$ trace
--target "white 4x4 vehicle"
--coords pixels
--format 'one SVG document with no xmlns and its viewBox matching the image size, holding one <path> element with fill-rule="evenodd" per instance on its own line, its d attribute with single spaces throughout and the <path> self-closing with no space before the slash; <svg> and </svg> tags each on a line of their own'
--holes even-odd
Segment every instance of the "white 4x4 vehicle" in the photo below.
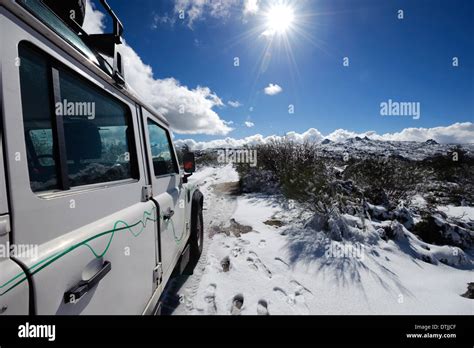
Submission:
<svg viewBox="0 0 474 348">
<path fill-rule="evenodd" d="M 85 0 L 0 0 L 0 315 L 153 314 L 159 312 L 161 295 L 172 274 L 191 273 L 201 254 L 203 242 L 202 206 L 204 197 L 187 179 L 194 171 L 194 155 L 186 154 L 183 162 L 186 172 L 180 170 L 167 121 L 146 105 L 126 87 L 121 58 L 115 47 L 121 42 L 122 25 L 105 1 L 100 1 L 113 20 L 113 34 L 89 35 L 82 30 Z M 114 63 L 112 68 L 103 56 L 109 56 Z"/>
</svg>

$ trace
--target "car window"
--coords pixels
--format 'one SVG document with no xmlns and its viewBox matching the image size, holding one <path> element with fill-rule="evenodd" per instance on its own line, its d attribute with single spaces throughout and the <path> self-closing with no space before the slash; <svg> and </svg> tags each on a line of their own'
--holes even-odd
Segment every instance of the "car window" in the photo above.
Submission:
<svg viewBox="0 0 474 348">
<path fill-rule="evenodd" d="M 84 79 L 51 61 L 44 55 L 22 42 L 20 46 L 20 72 L 25 135 L 28 154 L 28 163 L 31 186 L 35 192 L 111 182 L 138 178 L 138 167 L 134 145 L 133 129 L 130 110 L 127 106 Z M 64 134 L 63 150 L 66 163 L 60 163 L 57 157 L 59 143 L 54 122 L 56 118 L 61 118 L 61 127 L 57 129 Z M 51 84 L 55 84 L 55 90 L 60 96 L 55 103 L 51 103 L 53 88 Z M 67 187 L 59 187 L 59 175 L 66 177 Z M 58 72 L 58 80 L 51 79 L 53 66 Z"/>
<path fill-rule="evenodd" d="M 52 131 L 51 116 L 53 112 L 51 106 L 50 98 L 49 71 L 48 62 L 44 57 L 29 49 L 24 45 L 20 45 L 20 77 L 23 115 L 23 119 L 25 130 L 25 136 L 27 144 L 27 156 L 31 187 L 34 192 L 58 189 L 57 169 L 53 155 L 54 151 L 55 143 L 52 136 Z M 48 154 L 51 162 L 47 167 L 42 165 L 41 161 L 45 159 Z"/>
<path fill-rule="evenodd" d="M 70 186 L 78 186 L 137 178 L 136 172 L 133 167 L 129 138 L 133 137 L 130 115 L 127 107 L 96 88 L 78 78 L 74 74 L 60 70 L 60 85 L 62 105 L 57 105 L 56 113 L 63 113 Z"/>
<path fill-rule="evenodd" d="M 55 165 L 53 149 L 53 137 L 51 129 L 36 129 L 30 131 L 30 137 L 33 149 L 40 165 L 43 167 L 54 167 Z"/>
<path fill-rule="evenodd" d="M 176 162 L 174 157 L 174 153 L 169 136 L 168 132 L 152 120 L 148 119 L 148 127 L 150 142 L 151 151 L 155 176 L 159 177 L 160 176 L 169 175 L 178 173 Z"/>
</svg>

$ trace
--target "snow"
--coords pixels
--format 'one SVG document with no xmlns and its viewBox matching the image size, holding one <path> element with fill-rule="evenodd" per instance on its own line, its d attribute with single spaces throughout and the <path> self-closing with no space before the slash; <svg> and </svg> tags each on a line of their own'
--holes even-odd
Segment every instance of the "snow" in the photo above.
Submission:
<svg viewBox="0 0 474 348">
<path fill-rule="evenodd" d="M 213 186 L 214 185 L 231 182 L 235 182 L 239 181 L 239 177 L 237 172 L 233 168 L 231 164 L 226 166 L 217 168 L 210 167 L 206 167 L 192 175 L 189 180 L 190 183 L 208 188 L 209 186 L 208 182 L 212 181 Z"/>
<path fill-rule="evenodd" d="M 372 140 L 368 139 L 349 139 L 338 142 L 331 142 L 327 144 L 319 144 L 320 150 L 329 153 L 349 154 L 353 157 L 358 158 L 363 158 L 367 156 L 379 155 L 392 156 L 396 157 L 399 156 L 409 159 L 416 160 L 421 160 L 438 155 L 445 155 L 454 151 L 460 148 L 470 155 L 474 152 L 474 144 L 453 145 L 449 144 L 443 144 L 431 145 L 427 143 L 423 143 L 410 141 L 388 141 Z"/>
<path fill-rule="evenodd" d="M 205 222 L 206 236 L 204 252 L 193 276 L 177 281 L 170 286 L 169 294 L 165 298 L 165 306 L 172 307 L 170 311 L 178 315 L 229 315 L 233 314 L 252 315 L 308 315 L 383 315 L 415 314 L 420 315 L 474 315 L 474 308 L 472 300 L 459 296 L 466 291 L 468 283 L 473 281 L 473 257 L 458 248 L 430 245 L 423 242 L 401 225 L 397 226 L 396 238 L 385 240 L 375 237 L 379 229 L 392 223 L 388 221 L 370 224 L 368 237 L 348 242 L 336 242 L 325 237 L 324 233 L 305 228 L 303 224 L 309 214 L 279 197 L 259 195 L 230 196 L 215 190 L 215 185 L 238 181 L 238 176 L 232 166 L 206 168 L 193 176 L 193 181 L 205 195 Z M 252 227 L 252 231 L 238 236 L 218 233 L 221 226 L 228 226 L 232 218 L 239 224 Z M 444 212 L 458 216 L 465 212 L 472 219 L 473 208 L 446 207 Z M 352 227 L 360 224 L 359 217 L 343 216 Z M 278 227 L 265 224 L 269 220 L 279 220 L 285 225 Z M 172 304 L 173 291 L 180 298 L 179 303 Z M 217 232 L 209 237 L 210 230 Z"/>
<path fill-rule="evenodd" d="M 465 207 L 445 206 L 441 206 L 443 207 L 438 207 L 439 210 L 443 212 L 449 217 L 455 218 L 461 220 L 465 222 L 474 221 L 474 207 Z"/>
<path fill-rule="evenodd" d="M 424 208 L 426 207 L 428 203 L 426 201 L 420 194 L 416 194 L 412 199 L 411 201 L 411 205 L 414 207 L 420 208 Z"/>
</svg>

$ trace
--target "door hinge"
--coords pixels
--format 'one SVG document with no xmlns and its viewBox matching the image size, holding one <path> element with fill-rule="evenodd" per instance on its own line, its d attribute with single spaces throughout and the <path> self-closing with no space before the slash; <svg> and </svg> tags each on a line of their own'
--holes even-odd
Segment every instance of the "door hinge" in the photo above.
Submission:
<svg viewBox="0 0 474 348">
<path fill-rule="evenodd" d="M 142 187 L 142 202 L 146 202 L 150 200 L 153 196 L 153 190 L 151 185 L 147 185 Z"/>
<path fill-rule="evenodd" d="M 162 265 L 160 262 L 155 269 L 153 271 L 153 281 L 156 286 L 159 286 L 162 282 L 163 272 Z"/>
<path fill-rule="evenodd" d="M 0 216 L 0 237 L 2 237 L 10 233 L 11 231 L 10 219 L 8 215 L 4 216 Z"/>
</svg>

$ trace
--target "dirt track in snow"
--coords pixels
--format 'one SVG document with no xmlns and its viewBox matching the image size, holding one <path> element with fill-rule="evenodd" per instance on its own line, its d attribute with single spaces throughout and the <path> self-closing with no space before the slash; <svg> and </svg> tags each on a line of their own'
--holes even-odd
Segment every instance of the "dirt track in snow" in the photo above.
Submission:
<svg viewBox="0 0 474 348">
<path fill-rule="evenodd" d="M 238 180 L 237 173 L 229 166 L 218 168 L 207 168 L 195 175 L 193 179 L 205 196 L 204 216 L 205 230 L 205 241 L 203 254 L 193 276 L 177 278 L 170 283 L 165 293 L 163 314 L 184 315 L 250 315 L 285 314 L 294 315 L 317 314 L 474 314 L 472 301 L 461 297 L 474 272 L 470 270 L 461 270 L 442 265 L 430 265 L 409 257 L 398 245 L 392 242 L 367 246 L 364 260 L 344 259 L 328 259 L 315 248 L 315 233 L 308 231 L 292 237 L 284 233 L 285 227 L 279 224 L 279 216 L 284 215 L 292 221 L 298 221 L 298 213 L 282 208 L 281 203 L 269 197 L 235 195 L 235 184 Z"/>
</svg>

